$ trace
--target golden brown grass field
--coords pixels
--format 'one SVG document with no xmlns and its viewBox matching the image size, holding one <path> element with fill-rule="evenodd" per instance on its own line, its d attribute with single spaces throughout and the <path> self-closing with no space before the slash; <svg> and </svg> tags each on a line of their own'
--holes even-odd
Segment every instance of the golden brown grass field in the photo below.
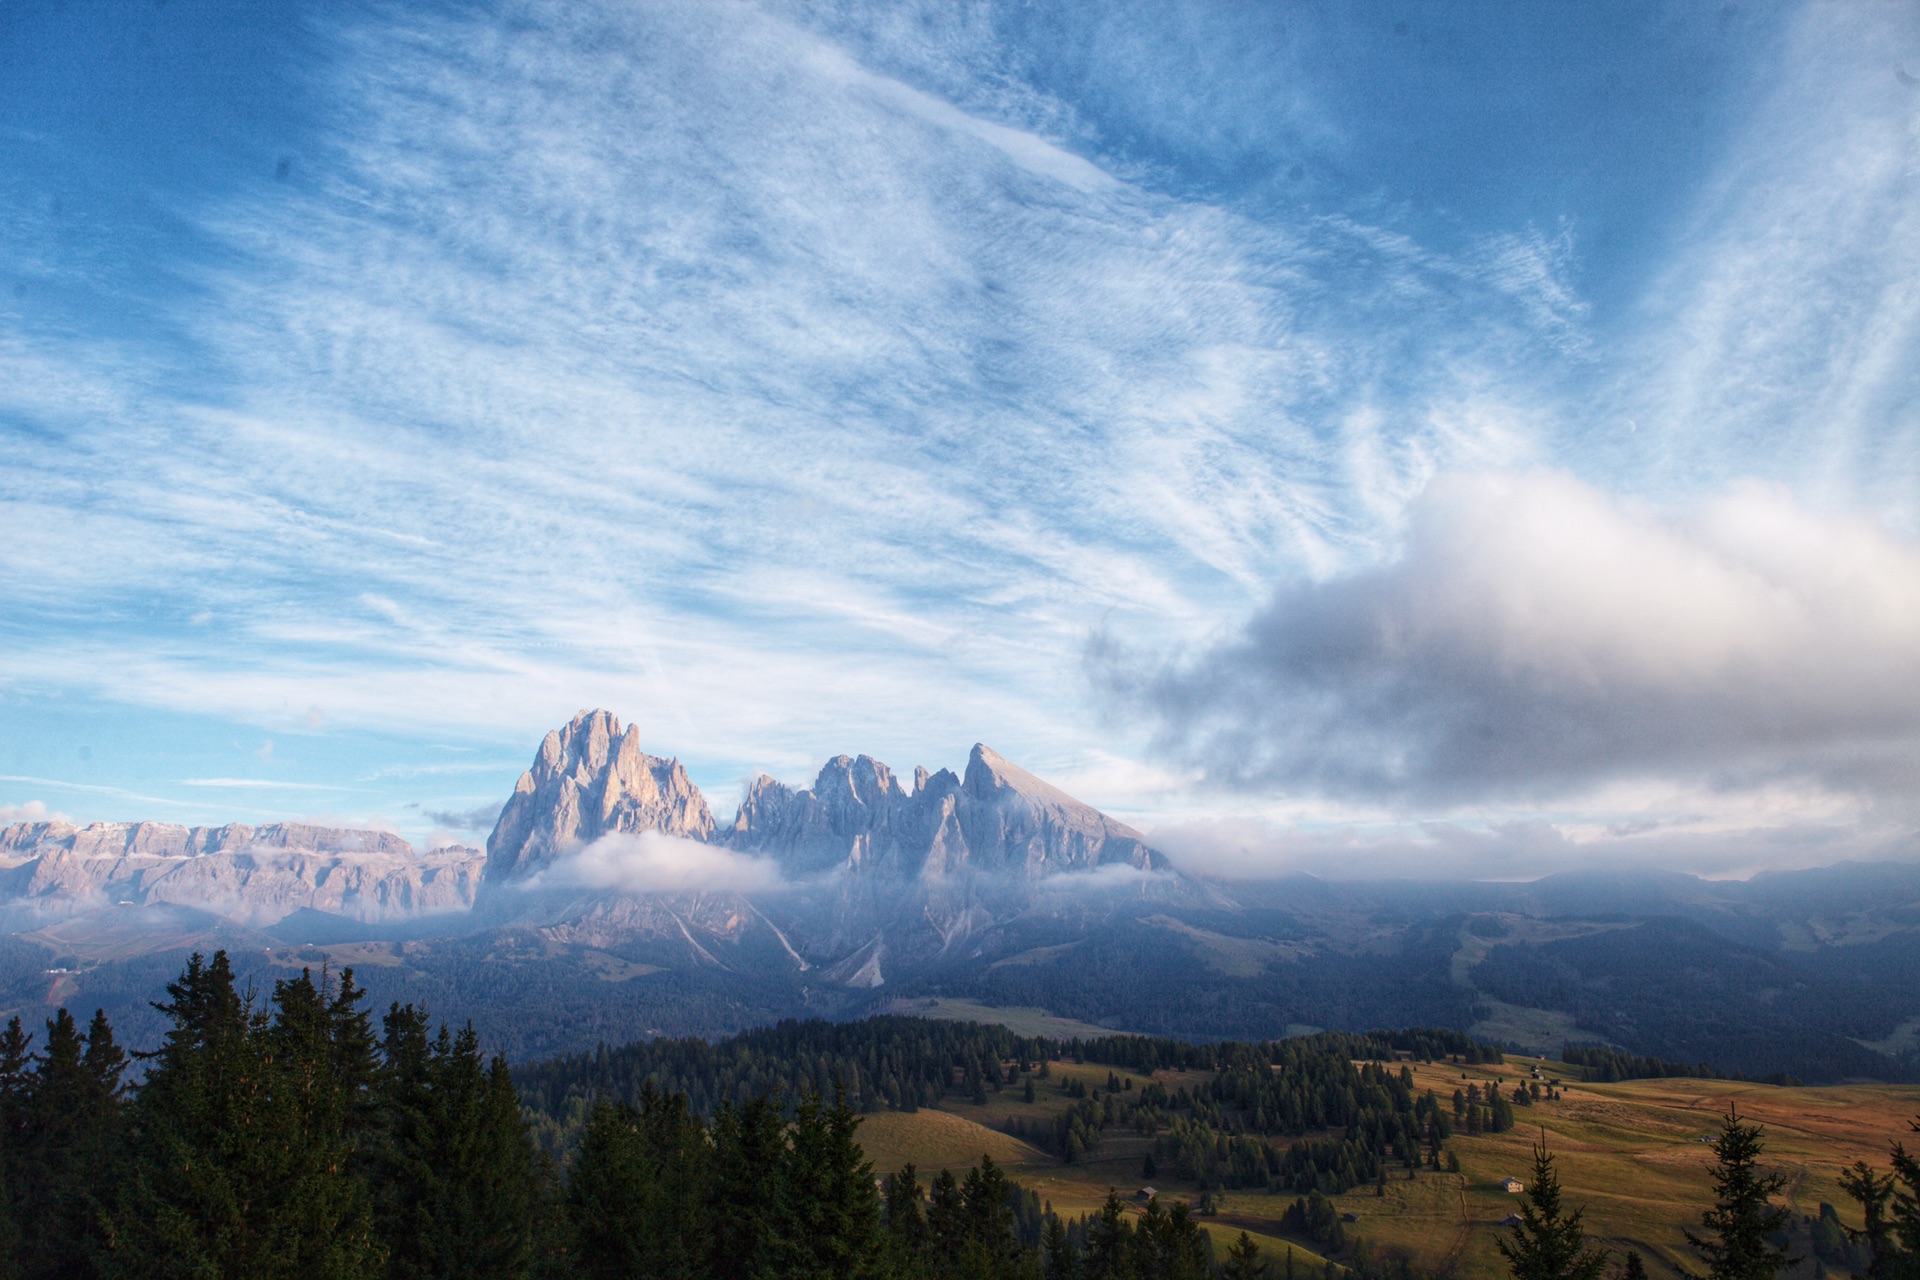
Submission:
<svg viewBox="0 0 1920 1280">
<path fill-rule="evenodd" d="M 1837 1172 L 1859 1158 L 1883 1168 L 1889 1141 L 1914 1139 L 1908 1123 L 1920 1115 L 1920 1087 L 1863 1085 L 1822 1088 L 1790 1088 L 1723 1081 L 1659 1080 L 1591 1085 L 1579 1082 L 1580 1070 L 1548 1062 L 1544 1073 L 1565 1080 L 1561 1100 L 1516 1109 L 1519 1126 L 1505 1134 L 1452 1138 L 1463 1171 L 1390 1178 L 1384 1197 L 1368 1186 L 1335 1198 L 1337 1208 L 1358 1218 L 1346 1228 L 1370 1245 L 1405 1251 L 1414 1266 L 1468 1278 L 1506 1275 L 1494 1242 L 1505 1229 L 1496 1225 L 1520 1199 L 1499 1189 L 1500 1179 L 1529 1176 L 1532 1147 L 1544 1134 L 1571 1206 L 1584 1206 L 1589 1236 L 1602 1245 L 1640 1250 L 1654 1276 L 1700 1270 L 1682 1234 L 1709 1203 L 1707 1138 L 1731 1105 L 1765 1128 L 1766 1162 L 1789 1178 L 1784 1201 L 1798 1213 L 1817 1214 L 1821 1201 L 1832 1203 L 1848 1223 L 1859 1225 L 1855 1208 L 1838 1187 Z M 1033 1104 L 1023 1103 L 1019 1088 L 1007 1088 L 980 1105 L 951 1100 L 939 1110 L 871 1116 L 863 1126 L 863 1143 L 882 1173 L 912 1159 L 923 1171 L 970 1166 L 987 1153 L 1064 1215 L 1092 1212 L 1113 1187 L 1131 1202 L 1151 1140 L 1129 1129 L 1109 1128 L 1088 1157 L 1070 1166 L 999 1131 L 1014 1118 L 1050 1118 L 1070 1105 L 1061 1085 L 1076 1076 L 1092 1087 L 1106 1085 L 1108 1066 L 1055 1061 Z M 1278 1222 L 1292 1196 L 1230 1190 L 1219 1197 L 1219 1215 L 1203 1220 L 1222 1249 L 1243 1228 L 1275 1254 L 1292 1247 L 1298 1260 L 1318 1262 L 1309 1245 L 1282 1236 Z M 1417 1085 L 1445 1100 L 1468 1082 L 1531 1080 L 1532 1059 L 1511 1058 L 1501 1067 L 1412 1064 Z M 1152 1183 L 1162 1194 L 1193 1200 L 1198 1188 L 1167 1178 L 1164 1171 Z M 1170 1087 L 1204 1078 L 1204 1073 L 1158 1075 Z M 1811 1262 L 1793 1274 L 1813 1276 Z"/>
</svg>

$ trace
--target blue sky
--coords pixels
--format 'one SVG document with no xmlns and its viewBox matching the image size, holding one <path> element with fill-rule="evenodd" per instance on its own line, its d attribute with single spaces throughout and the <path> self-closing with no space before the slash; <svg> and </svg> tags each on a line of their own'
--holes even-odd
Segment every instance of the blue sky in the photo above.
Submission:
<svg viewBox="0 0 1920 1280">
<path fill-rule="evenodd" d="M 1855 856 L 1913 856 L 1920 759 L 1920 28 L 1906 4 L 671 4 L 278 5 L 0 4 L 0 814 L 193 821 L 325 818 L 473 842 L 545 729 L 592 705 L 637 722 L 649 750 L 681 756 L 723 812 L 753 771 L 803 782 L 828 754 L 866 751 L 901 768 L 958 764 L 976 739 L 1157 832 L 1197 865 L 1510 874 L 1635 859 L 1721 872 Z"/>
</svg>

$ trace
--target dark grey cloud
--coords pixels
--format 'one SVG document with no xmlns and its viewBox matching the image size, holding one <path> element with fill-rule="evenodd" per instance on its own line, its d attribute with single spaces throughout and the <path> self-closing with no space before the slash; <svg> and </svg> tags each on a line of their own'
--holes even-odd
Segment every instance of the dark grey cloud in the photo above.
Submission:
<svg viewBox="0 0 1920 1280">
<path fill-rule="evenodd" d="M 427 809 L 422 811 L 425 818 L 440 827 L 455 831 L 488 831 L 494 826 L 502 806 L 497 802 L 462 811 L 433 810 Z"/>
<path fill-rule="evenodd" d="M 1776 489 L 1748 485 L 1679 515 L 1619 503 L 1560 472 L 1442 476 L 1414 504 L 1402 554 L 1391 563 L 1328 581 L 1287 584 L 1236 634 L 1195 654 L 1156 664 L 1102 639 L 1092 653 L 1098 680 L 1156 723 L 1162 746 L 1228 788 L 1426 806 L 1561 798 L 1624 779 L 1741 790 L 1793 780 L 1907 804 L 1920 777 L 1920 554 L 1871 525 L 1816 516 Z"/>
</svg>

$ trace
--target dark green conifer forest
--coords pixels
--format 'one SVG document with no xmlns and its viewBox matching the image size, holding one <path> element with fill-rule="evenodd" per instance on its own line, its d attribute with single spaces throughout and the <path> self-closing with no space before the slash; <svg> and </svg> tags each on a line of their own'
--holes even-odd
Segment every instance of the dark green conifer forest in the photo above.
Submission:
<svg viewBox="0 0 1920 1280">
<path fill-rule="evenodd" d="M 15 1018 L 0 1033 L 0 1280 L 550 1279 L 1190 1280 L 1275 1273 L 1245 1235 L 1220 1259 L 1186 1203 L 1125 1206 L 1115 1194 L 1088 1216 L 1064 1220 L 990 1161 L 923 1180 L 912 1166 L 878 1179 L 859 1142 L 860 1107 L 907 1106 L 1012 1087 L 1068 1089 L 1073 1100 L 1053 1141 L 1066 1158 L 1115 1124 L 1155 1137 L 1149 1161 L 1203 1188 L 1198 1212 L 1209 1212 L 1209 1187 L 1254 1186 L 1300 1193 L 1285 1216 L 1286 1232 L 1337 1252 L 1346 1241 L 1328 1195 L 1384 1179 L 1389 1165 L 1439 1167 L 1452 1126 L 1508 1128 L 1529 1094 L 1469 1087 L 1445 1106 L 1390 1063 L 1397 1054 L 1466 1061 L 1489 1051 L 1450 1033 L 1307 1037 L 1270 1043 L 1195 1045 L 1136 1037 L 1056 1044 L 977 1025 L 880 1018 L 857 1024 L 790 1023 L 723 1042 L 657 1041 L 532 1066 L 518 1088 L 504 1060 L 483 1056 L 473 1030 L 436 1026 L 422 1008 L 392 1003 L 376 1024 L 351 970 L 278 980 L 268 995 L 240 986 L 224 953 L 193 957 L 155 1006 L 168 1028 L 155 1050 L 129 1055 L 100 1014 L 83 1029 L 64 1008 L 32 1034 Z M 1718 1280 L 1767 1280 L 1791 1260 L 1778 1243 L 1780 1178 L 1757 1167 L 1761 1132 L 1730 1113 L 1715 1147 L 1715 1204 L 1694 1244 Z M 1847 1256 L 1873 1280 L 1913 1280 L 1920 1251 L 1920 1166 L 1897 1144 L 1886 1173 L 1859 1163 L 1845 1179 L 1867 1227 L 1815 1236 L 1823 1258 Z M 1519 1280 L 1592 1280 L 1605 1256 L 1582 1245 L 1579 1210 L 1563 1212 L 1550 1156 L 1540 1149 L 1520 1227 L 1502 1248 Z M 1112 1065 L 1103 1086 L 1048 1078 L 1048 1064 L 1067 1057 Z M 1165 1065 L 1212 1074 L 1173 1091 L 1147 1073 Z M 1262 1136 L 1302 1135 L 1283 1150 Z"/>
<path fill-rule="evenodd" d="M 43 1039 L 13 1019 L 0 1035 L 0 1280 L 297 1280 L 489 1278 L 965 1280 L 1070 1276 L 1083 1280 L 1198 1280 L 1215 1272 L 1208 1240 L 1183 1206 L 1123 1216 L 1116 1200 L 1091 1220 L 1061 1221 L 987 1159 L 961 1177 L 944 1171 L 924 1187 L 913 1169 L 879 1180 L 857 1141 L 858 1114 L 845 1098 L 773 1079 L 727 1091 L 703 1112 L 684 1091 L 641 1084 L 634 1099 L 596 1097 L 561 1163 L 538 1144 L 505 1061 L 483 1057 L 471 1028 L 435 1027 L 423 1009 L 393 1003 L 376 1026 L 350 970 L 277 981 L 267 997 L 238 986 L 226 953 L 193 957 L 156 1006 L 168 1026 L 159 1048 L 130 1060 L 101 1015 L 83 1033 L 65 1008 L 47 1022 Z"/>
</svg>

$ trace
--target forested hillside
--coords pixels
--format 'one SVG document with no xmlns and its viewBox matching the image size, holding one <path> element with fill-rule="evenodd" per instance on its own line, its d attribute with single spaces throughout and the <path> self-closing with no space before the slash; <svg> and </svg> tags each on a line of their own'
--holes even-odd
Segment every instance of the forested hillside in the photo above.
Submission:
<svg viewBox="0 0 1920 1280">
<path fill-rule="evenodd" d="M 767 1094 L 843 1096 L 855 1110 L 910 1109 L 951 1097 L 970 1098 L 1018 1084 L 1050 1059 L 1066 1057 L 1147 1072 L 1162 1068 L 1243 1073 L 1247 1061 L 1272 1064 L 1276 1086 L 1315 1080 L 1322 1091 L 1346 1084 L 1347 1064 L 1360 1059 L 1390 1059 L 1403 1052 L 1422 1060 L 1493 1061 L 1499 1051 L 1452 1030 L 1417 1030 L 1357 1035 L 1334 1033 L 1252 1044 L 1229 1042 L 1193 1043 L 1163 1038 L 1121 1035 L 1067 1040 L 1021 1036 L 995 1025 L 882 1015 L 856 1022 L 788 1021 L 718 1041 L 693 1038 L 644 1040 L 524 1065 L 515 1072 L 528 1105 L 557 1116 L 570 1099 L 637 1101 L 645 1086 L 686 1094 L 697 1111 L 707 1115 L 719 1104 Z"/>
<path fill-rule="evenodd" d="M 1885 1025 L 1886 1010 L 1901 1007 L 1920 981 L 1920 942 L 1907 935 L 1820 953 L 1767 950 L 1740 944 L 1687 919 L 1661 918 L 1623 928 L 1533 946 L 1497 945 L 1473 973 L 1480 990 L 1516 1005 L 1565 1010 L 1579 1025 L 1648 1057 L 1711 1065 L 1719 1071 L 1826 1081 L 1841 1079 L 1915 1079 L 1920 1066 L 1912 1052 L 1894 1058 L 1861 1044 L 1861 1028 Z"/>
<path fill-rule="evenodd" d="M 103 1014 L 80 1024 L 64 1008 L 31 1034 L 16 1017 L 0 1034 L 0 1280 L 502 1277 L 864 1278 L 871 1280 L 1197 1280 L 1261 1275 L 1261 1243 L 1295 1280 L 1446 1274 L 1475 1232 L 1466 1203 L 1501 1191 L 1484 1185 L 1513 1147 L 1521 1114 L 1561 1133 L 1627 1132 L 1621 1094 L 1568 1103 L 1559 1077 L 1453 1032 L 1331 1033 L 1270 1042 L 1193 1044 L 1129 1035 L 1053 1042 L 987 1026 L 887 1017 L 861 1023 L 791 1022 L 721 1042 L 653 1041 L 535 1064 L 517 1085 L 503 1058 L 485 1058 L 471 1029 L 436 1026 L 421 1007 L 391 1002 L 377 1021 L 353 973 L 290 976 L 257 999 L 219 953 L 192 957 L 156 1006 L 167 1027 L 157 1047 L 132 1060 Z M 1862 1247 L 1825 1208 L 1787 1226 L 1830 1266 L 1904 1257 L 1898 1232 Z M 1896 1148 L 1893 1176 L 1847 1172 L 1838 1185 L 1852 1195 L 1910 1194 L 1920 1173 Z M 1417 1249 L 1421 1217 L 1438 1213 L 1457 1243 L 1439 1258 Z M 1591 1053 L 1583 1070 L 1599 1077 L 1671 1067 Z M 979 1134 L 1005 1145 L 1044 1196 L 980 1153 Z M 893 1134 L 881 1178 L 860 1137 L 868 1121 Z M 939 1131 L 958 1136 L 921 1176 L 913 1152 Z M 1178 1191 L 1111 1192 L 1135 1172 Z M 1744 1087 L 1662 1072 L 1662 1088 Z M 1673 1211 L 1705 1186 L 1681 1177 Z M 1893 1224 L 1909 1222 L 1898 1199 L 1879 1201 Z M 939 1106 L 941 1126 L 912 1128 Z M 1672 1220 L 1631 1229 L 1673 1233 Z"/>
<path fill-rule="evenodd" d="M 1044 962 L 985 966 L 971 972 L 945 973 L 904 988 L 902 994 L 949 994 L 999 1005 L 1044 1007 L 1059 1015 L 1156 1034 L 1201 1038 L 1244 1038 L 1252 1028 L 1300 1025 L 1356 1030 L 1370 1027 L 1430 1025 L 1465 1027 L 1474 1020 L 1473 993 L 1451 982 L 1448 965 L 1456 944 L 1457 922 L 1422 923 L 1408 929 L 1390 952 L 1325 950 L 1282 963 L 1265 962 L 1238 972 L 1220 968 L 1189 936 L 1140 921 L 1122 921 Z M 1208 929 L 1227 939 L 1258 940 L 1273 921 L 1259 912 L 1246 919 L 1217 913 L 1203 917 Z"/>
<path fill-rule="evenodd" d="M 790 1026 L 707 1062 L 678 1044 L 683 1073 L 717 1103 L 703 1116 L 685 1094 L 642 1083 L 636 1101 L 596 1099 L 564 1161 L 551 1160 L 532 1139 L 504 1059 L 483 1059 L 471 1029 L 436 1028 L 418 1006 L 391 1004 L 376 1027 L 352 972 L 279 980 L 264 1001 L 241 989 L 225 952 L 193 956 L 157 1005 L 168 1030 L 136 1083 L 108 1019 L 97 1014 L 84 1030 L 61 1008 L 38 1043 L 15 1017 L 0 1034 L 0 1277 L 164 1280 L 345 1280 L 364 1277 L 530 1280 L 565 1277 L 846 1277 L 858 1280 L 991 1280 L 1072 1275 L 1092 1280 L 1199 1280 L 1215 1273 L 1209 1239 L 1182 1204 L 1125 1214 L 1118 1201 L 1071 1222 L 1051 1214 L 986 1158 L 962 1177 L 944 1170 L 923 1188 L 911 1167 L 879 1181 L 858 1142 L 858 1113 L 809 1089 L 821 1056 L 843 1064 L 885 1041 L 909 1080 L 954 1057 L 989 1064 L 1008 1043 L 992 1029 L 890 1024 L 839 1041 L 821 1023 Z M 791 1068 L 757 1076 L 748 1064 L 760 1054 L 792 1054 Z"/>
<path fill-rule="evenodd" d="M 1117 1036 L 1060 1042 L 977 1024 L 882 1016 L 856 1023 L 789 1022 L 713 1044 L 702 1040 L 655 1040 L 532 1064 L 519 1073 L 521 1088 L 544 1144 L 561 1152 L 574 1147 L 598 1103 L 610 1100 L 633 1106 L 653 1090 L 685 1095 L 702 1115 L 757 1097 L 834 1096 L 853 1110 L 911 1110 L 950 1099 L 981 1104 L 1005 1090 L 1062 1092 L 1070 1105 L 1045 1121 L 1013 1120 L 1006 1131 L 1071 1163 L 1089 1150 L 1109 1127 L 1147 1134 L 1178 1176 L 1217 1186 L 1336 1192 L 1379 1178 L 1389 1165 L 1439 1167 L 1455 1122 L 1499 1132 L 1513 1124 L 1511 1103 L 1503 1097 L 1475 1095 L 1473 1112 L 1414 1090 L 1406 1067 L 1393 1072 L 1381 1064 L 1401 1057 L 1474 1063 L 1499 1059 L 1499 1052 L 1457 1032 L 1327 1033 L 1275 1042 L 1194 1044 L 1150 1037 Z M 1114 1066 L 1104 1087 L 1049 1080 L 1049 1062 L 1060 1059 Z M 1162 1069 L 1205 1077 L 1190 1085 L 1137 1084 L 1127 1070 L 1147 1075 Z M 1298 1139 L 1282 1148 L 1268 1138 Z"/>
</svg>

